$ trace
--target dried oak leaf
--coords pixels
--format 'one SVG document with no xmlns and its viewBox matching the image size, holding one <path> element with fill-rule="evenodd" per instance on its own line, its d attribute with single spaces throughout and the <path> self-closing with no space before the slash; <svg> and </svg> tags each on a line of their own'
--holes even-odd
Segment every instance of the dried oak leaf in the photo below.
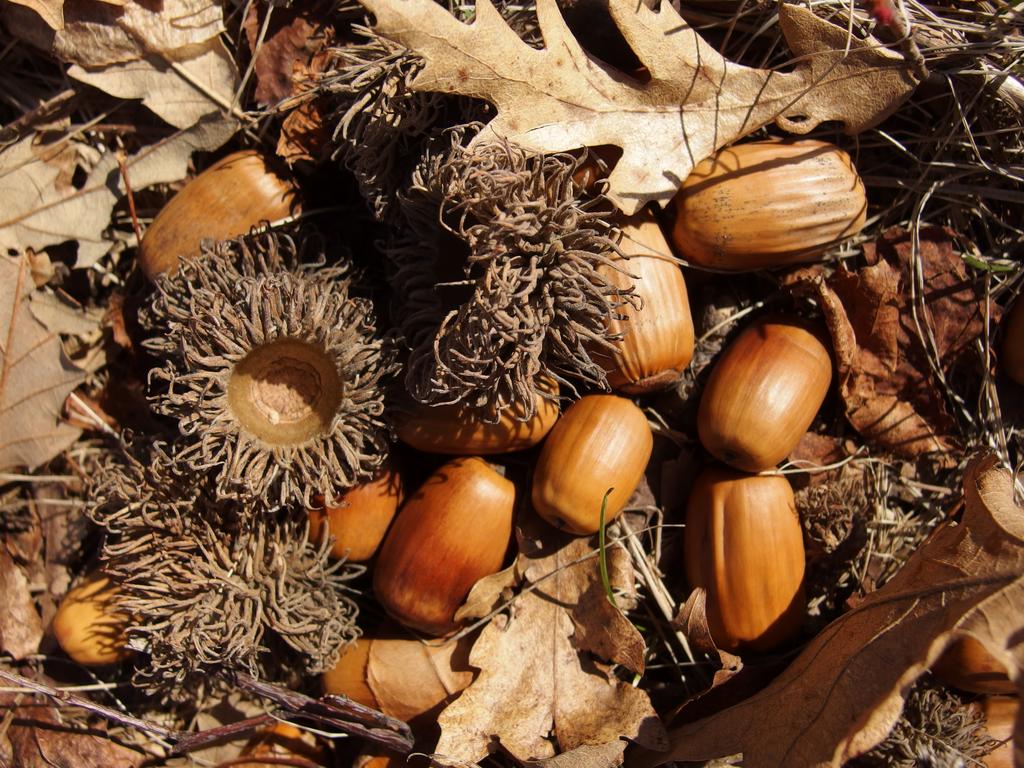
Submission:
<svg viewBox="0 0 1024 768">
<path fill-rule="evenodd" d="M 609 144 L 623 148 L 623 155 L 609 177 L 608 195 L 623 212 L 633 214 L 649 202 L 667 203 L 694 165 L 726 145 L 773 122 L 785 130 L 803 135 L 825 121 L 839 121 L 852 134 L 888 117 L 916 85 L 903 59 L 874 41 L 849 37 L 847 30 L 819 19 L 811 12 L 795 5 L 781 5 L 779 21 L 791 50 L 800 63 L 788 74 L 731 63 L 701 38 L 668 2 L 661 3 L 658 11 L 634 0 L 609 0 L 610 15 L 652 79 L 642 83 L 587 54 L 568 28 L 554 0 L 538 0 L 537 14 L 546 47 L 536 50 L 518 38 L 489 0 L 478 0 L 473 24 L 463 24 L 432 0 L 359 0 L 377 17 L 374 31 L 407 47 L 426 61 L 412 82 L 414 89 L 460 94 L 485 99 L 496 106 L 498 114 L 474 140 L 477 144 L 503 139 L 542 154 Z"/>
<path fill-rule="evenodd" d="M 5 693 L 0 699 L 0 706 L 15 717 L 0 738 L 0 764 L 14 768 L 81 768 L 85 766 L 102 766 L 106 768 L 135 768 L 143 763 L 145 755 L 118 744 L 105 737 L 103 731 L 78 722 L 69 722 L 55 707 L 24 704 L 19 696 Z"/>
<path fill-rule="evenodd" d="M 581 637 L 589 637 L 591 647 L 596 636 L 634 632 L 642 647 L 642 638 L 602 593 L 600 602 L 580 602 L 600 580 L 595 542 L 590 538 L 569 538 L 532 520 L 519 532 L 520 552 L 516 565 L 522 591 L 512 604 L 510 615 L 499 615 L 485 627 L 470 653 L 469 664 L 480 671 L 474 682 L 437 718 L 442 732 L 434 757 L 446 764 L 473 763 L 485 756 L 495 739 L 518 760 L 542 760 L 586 746 L 608 745 L 625 737 L 652 749 L 664 748 L 664 730 L 645 692 L 619 681 L 580 649 Z M 629 574 L 628 557 L 622 547 L 609 547 L 608 554 L 613 588 L 630 585 L 622 580 Z M 628 638 L 611 644 L 627 647 L 633 642 Z M 613 613 L 628 629 L 614 620 Z"/>
<path fill-rule="evenodd" d="M 43 635 L 42 623 L 29 590 L 29 582 L 23 569 L 17 565 L 6 551 L 0 549 L 0 651 L 8 653 L 16 660 L 37 652 Z"/>
<path fill-rule="evenodd" d="M 234 60 L 218 37 L 224 30 L 222 6 L 210 0 L 165 0 L 155 3 L 127 0 L 120 6 L 99 2 L 77 2 L 64 7 L 64 25 L 56 32 L 28 10 L 13 5 L 3 9 L 4 20 L 13 34 L 71 65 L 67 75 L 122 99 L 138 99 L 170 125 L 186 129 L 205 115 L 220 114 L 231 105 L 240 79 Z"/>
<path fill-rule="evenodd" d="M 843 266 L 826 282 L 815 282 L 819 302 L 832 334 L 841 393 L 850 423 L 863 435 L 909 458 L 933 451 L 950 452 L 956 445 L 950 434 L 952 426 L 939 386 L 938 373 L 946 374 L 985 328 L 984 292 L 969 277 L 961 259 L 953 250 L 951 231 L 930 226 L 919 231 L 918 263 L 915 259 L 911 233 L 898 228 L 887 230 L 876 243 L 864 247 L 869 265 L 853 273 Z M 988 311 L 993 323 L 998 320 L 999 308 L 992 303 Z M 915 310 L 921 331 L 915 321 L 914 285 L 919 299 Z M 920 279 L 915 279 L 919 263 Z"/>
<path fill-rule="evenodd" d="M 84 375 L 65 355 L 59 338 L 45 329 L 32 315 L 27 304 L 33 287 L 28 257 L 22 256 L 16 259 L 0 257 L 0 471 L 22 466 L 32 470 L 57 455 L 77 438 L 79 431 L 61 421 L 61 409 L 66 397 L 84 379 Z"/>
<path fill-rule="evenodd" d="M 293 94 L 293 71 L 306 65 L 314 54 L 324 47 L 333 35 L 333 30 L 317 20 L 324 17 L 327 8 L 300 8 L 274 7 L 269 19 L 267 17 L 271 6 L 251 4 L 243 24 L 250 51 L 254 52 L 253 70 L 256 80 L 254 96 L 257 103 L 264 106 L 276 103 Z"/>
<path fill-rule="evenodd" d="M 1024 612 L 1024 510 L 1014 502 L 1012 473 L 998 467 L 995 458 L 986 455 L 971 461 L 964 476 L 965 508 L 961 522 L 938 529 L 909 560 L 898 575 L 816 636 L 790 666 L 763 691 L 722 712 L 672 731 L 672 751 L 643 758 L 638 764 L 652 766 L 670 761 L 700 761 L 742 752 L 747 768 L 837 766 L 881 743 L 898 719 L 909 687 L 957 637 L 969 636 L 980 642 L 1008 671 L 1020 691 L 1024 692 Z M 1014 736 L 1017 764 L 1024 764 L 1024 720 L 1018 720 Z"/>
</svg>

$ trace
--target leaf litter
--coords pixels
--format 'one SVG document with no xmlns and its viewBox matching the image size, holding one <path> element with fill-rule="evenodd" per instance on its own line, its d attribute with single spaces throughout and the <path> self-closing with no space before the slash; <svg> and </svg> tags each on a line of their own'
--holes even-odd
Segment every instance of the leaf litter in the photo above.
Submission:
<svg viewBox="0 0 1024 768">
<path fill-rule="evenodd" d="M 1019 255 L 1014 199 L 1020 188 L 1001 146 L 1006 126 L 1020 123 L 1012 110 L 1022 102 L 1015 93 L 1020 84 L 1012 77 L 989 81 L 994 73 L 1011 71 L 1021 49 L 1004 27 L 981 21 L 985 13 L 1009 22 L 1008 9 L 984 5 L 984 13 L 911 4 L 905 9 L 912 22 L 913 44 L 920 45 L 931 68 L 947 77 L 948 93 L 936 93 L 933 80 L 913 94 L 914 71 L 896 51 L 907 49 L 906 42 L 857 11 L 851 18 L 840 4 L 816 4 L 817 21 L 801 8 L 787 7 L 778 18 L 769 7 L 750 3 L 735 11 L 684 8 L 684 24 L 655 44 L 657 25 L 676 18 L 667 3 L 659 10 L 614 3 L 615 25 L 647 71 L 601 63 L 575 47 L 574 35 L 582 37 L 566 13 L 572 32 L 567 31 L 552 3 L 541 6 L 542 31 L 533 19 L 523 25 L 521 12 L 506 9 L 481 10 L 471 34 L 438 35 L 430 44 L 451 50 L 493 54 L 517 51 L 513 59 L 527 60 L 524 47 L 501 27 L 507 21 L 545 61 L 540 32 L 544 31 L 548 42 L 560 41 L 573 56 L 575 72 L 541 65 L 509 70 L 511 76 L 486 84 L 487 93 L 477 93 L 497 106 L 497 116 L 476 140 L 482 143 L 522 119 L 542 149 L 553 150 L 553 126 L 532 98 L 503 103 L 495 94 L 546 91 L 543 78 L 608 85 L 607 92 L 628 93 L 633 103 L 667 94 L 687 83 L 705 85 L 687 75 L 664 77 L 666 54 L 699 51 L 702 59 L 696 73 L 727 73 L 728 87 L 715 81 L 706 92 L 758 102 L 743 88 L 768 74 L 766 82 L 792 88 L 801 75 L 816 85 L 797 103 L 801 110 L 775 107 L 777 127 L 802 131 L 843 111 L 848 128 L 863 128 L 909 99 L 909 109 L 899 109 L 880 130 L 865 130 L 859 138 L 857 163 L 867 182 L 878 218 L 865 238 L 865 263 L 838 267 L 820 283 L 819 304 L 827 319 L 845 317 L 848 328 L 836 320 L 832 332 L 845 341 L 845 380 L 834 416 L 827 411 L 816 426 L 819 440 L 804 447 L 805 463 L 842 465 L 841 477 L 866 485 L 865 497 L 852 506 L 849 491 L 839 496 L 839 530 L 820 530 L 828 547 L 842 546 L 844 531 L 865 529 L 859 515 L 868 515 L 870 525 L 889 526 L 883 512 L 893 513 L 893 529 L 907 530 L 904 549 L 888 563 L 884 535 L 859 554 L 855 564 L 840 563 L 845 573 L 855 573 L 847 587 L 861 590 L 845 618 L 859 627 L 885 597 L 875 597 L 907 577 L 898 567 L 932 524 L 946 515 L 940 507 L 951 499 L 953 479 L 960 475 L 964 456 L 981 445 L 999 449 L 1006 464 L 1021 451 L 1021 437 L 1014 420 L 999 417 L 999 394 L 1006 409 L 1016 391 L 987 375 L 978 421 L 968 413 L 977 385 L 963 372 L 986 366 L 1000 305 L 1007 305 L 1017 288 L 1018 271 L 998 272 Z M 687 605 L 691 640 L 700 637 L 699 593 L 686 602 L 686 589 L 672 575 L 675 537 L 671 499 L 685 498 L 685 487 L 676 487 L 680 478 L 663 477 L 659 491 L 648 503 L 664 503 L 666 518 L 654 517 L 630 543 L 629 556 L 614 542 L 607 551 L 618 608 L 612 605 L 596 573 L 594 542 L 553 542 L 549 531 L 539 537 L 548 547 L 520 553 L 510 569 L 478 586 L 464 612 L 467 617 L 491 615 L 496 606 L 501 610 L 484 628 L 473 652 L 479 686 L 474 695 L 463 694 L 451 704 L 444 749 L 459 754 L 477 754 L 485 766 L 507 765 L 515 757 L 546 767 L 615 765 L 622 760 L 627 738 L 644 730 L 641 726 L 650 717 L 653 732 L 661 728 L 652 718 L 672 712 L 719 668 L 710 691 L 695 702 L 714 715 L 700 722 L 715 729 L 675 749 L 696 748 L 720 735 L 713 751 L 735 754 L 754 741 L 734 727 L 745 722 L 783 736 L 804 714 L 788 700 L 772 700 L 777 685 L 796 676 L 795 666 L 758 694 L 771 676 L 753 674 L 772 666 L 765 660 L 715 658 L 715 652 L 688 660 L 675 640 L 680 632 L 667 621 L 683 603 Z M 223 145 L 241 125 L 256 126 L 273 145 L 276 118 L 285 117 L 278 143 L 283 156 L 321 165 L 338 145 L 331 96 L 320 78 L 331 75 L 330 50 L 347 50 L 351 44 L 346 25 L 369 21 L 348 7 L 328 17 L 341 32 L 332 49 L 316 52 L 319 42 L 302 39 L 310 19 L 294 20 L 288 9 L 252 4 L 246 13 L 221 14 L 219 7 L 199 1 L 164 4 L 163 12 L 135 3 L 91 4 L 94 17 L 82 25 L 81 9 L 60 3 L 24 2 L 54 33 L 42 48 L 75 63 L 75 70 L 115 96 L 102 96 L 99 105 L 145 102 L 153 111 L 146 126 L 159 126 L 157 144 L 144 135 L 128 139 L 128 176 L 135 191 L 155 185 L 154 194 L 141 199 L 156 200 L 166 192 L 160 186 L 190 174 L 192 155 Z M 933 636 L 911 643 L 892 673 L 849 649 L 852 661 L 876 687 L 853 692 L 844 706 L 860 706 L 866 717 L 848 732 L 836 737 L 829 758 L 863 751 L 880 740 L 893 722 L 892 740 L 931 720 L 914 718 L 938 710 L 931 696 L 911 692 L 906 717 L 897 720 L 905 691 L 904 679 L 916 676 L 950 638 L 951 632 L 964 631 L 989 638 L 1013 628 L 992 629 L 990 618 L 1007 619 L 1004 609 L 1021 603 L 993 601 L 991 593 L 978 608 L 988 624 L 983 633 L 972 621 L 971 586 L 956 593 L 956 610 L 963 609 L 959 624 L 952 614 L 940 618 L 926 612 L 927 602 L 903 624 L 892 625 L 892 636 L 912 635 L 915 627 L 928 627 Z M 41 188 L 58 215 L 77 210 L 62 197 L 96 161 L 106 163 L 108 195 L 98 215 L 90 210 L 81 221 L 72 216 L 42 217 L 50 242 L 37 246 L 58 253 L 59 242 L 78 241 L 78 265 L 117 281 L 124 275 L 117 230 L 124 227 L 124 183 L 102 136 L 76 134 L 70 151 L 56 161 L 58 169 Z M 645 200 L 663 201 L 680 179 L 658 176 L 667 167 L 657 149 L 672 137 L 657 136 L 613 166 L 621 173 L 607 189 L 624 210 Z M 246 35 L 256 63 L 247 82 L 238 77 L 250 62 L 233 50 L 215 54 L 210 68 L 191 71 L 204 86 L 189 93 L 190 111 L 176 113 L 172 106 L 178 92 L 171 85 L 186 69 L 172 67 L 167 80 L 156 81 L 148 66 L 168 60 L 182 41 L 191 39 L 189 57 L 201 50 L 209 54 L 219 43 L 225 24 L 233 41 Z M 438 90 L 464 92 L 456 57 L 428 54 L 414 45 L 393 47 L 399 80 L 384 78 L 387 86 L 432 83 L 424 74 L 433 67 Z M 599 724 L 534 682 L 514 676 L 517 646 L 541 659 L 560 658 L 567 662 L 552 679 L 566 684 L 594 709 L 612 702 Z M 701 115 L 695 102 L 676 99 L 676 119 L 703 126 L 692 131 L 697 151 L 688 159 L 673 154 L 675 172 L 698 159 L 737 126 L 730 113 Z M 815 54 L 854 69 L 870 64 L 860 83 L 860 102 L 813 75 Z M 602 144 L 615 136 L 614 125 L 626 123 L 614 111 L 591 122 L 567 119 L 557 140 L 578 148 L 595 142 L 578 138 L 599 125 Z M 507 706 L 503 686 L 517 684 L 543 699 L 542 714 L 520 730 Z M 32 127 L 51 132 L 77 131 L 70 121 L 51 121 L 52 109 L 44 104 L 15 124 L 24 140 Z M 413 8 L 459 26 L 473 17 L 473 9 L 455 4 L 452 16 L 442 9 L 372 0 L 380 8 L 386 5 L 400 16 Z M 881 393 L 880 401 L 905 409 L 900 421 L 911 429 L 870 428 L 878 419 L 867 391 Z M 773 281 L 761 278 L 760 295 L 741 279 L 729 287 L 740 298 L 738 319 L 765 300 L 763 289 Z M 464 114 L 432 93 L 408 93 L 430 116 Z M 884 333 L 873 336 L 857 312 L 864 307 L 877 307 L 886 318 Z M 679 410 L 666 395 L 650 401 L 651 418 L 662 420 Z M 31 238 L 30 227 L 1 231 L 14 251 L 22 251 Z M 822 492 L 834 494 L 844 488 L 833 472 L 810 475 Z M 1001 553 L 993 559 L 985 541 L 977 546 L 988 553 L 989 575 L 1003 573 L 1007 544 L 992 546 Z M 194 14 L 194 28 L 169 29 L 160 27 L 178 11 Z M 826 629 L 793 664 L 802 665 L 809 650 L 836 642 Z M 55 572 L 54 589 L 83 564 L 72 558 L 61 574 Z M 832 605 L 824 605 L 822 622 L 844 611 L 837 591 Z M 479 32 L 488 25 L 502 45 L 480 46 Z M 57 285 L 67 271 L 55 254 L 50 279 Z M 962 524 L 971 540 L 980 515 L 965 513 Z M 35 609 L 25 587 L 14 589 L 23 596 L 9 606 Z M 685 426 L 669 416 L 666 433 L 685 437 Z M 920 550 L 935 555 L 934 540 L 946 541 L 948 528 L 944 528 Z M 401 193 L 409 189 L 408 179 L 396 175 L 386 181 Z M 771 764 L 757 743 L 747 762 Z M 804 666 L 821 680 L 829 676 L 821 661 Z M 692 457 L 677 462 L 680 477 L 692 474 Z M 730 326 L 719 318 L 704 325 L 704 334 Z M 992 468 L 973 468 L 967 478 L 990 478 Z M 249 105 L 278 103 L 266 112 L 243 112 Z M 1000 658 L 1015 675 L 1020 659 L 1007 655 Z M 586 98 L 573 102 L 572 111 L 593 111 Z M 655 747 L 659 739 L 641 733 L 636 743 Z M 10 495 L 0 497 L 4 520 L 15 520 L 7 511 Z M 954 229 L 937 231 L 919 224 L 936 221 Z M 152 154 L 163 158 L 148 169 L 140 160 Z M 862 437 L 853 434 L 840 423 L 844 413 Z M 34 748 L 24 739 L 18 743 L 29 761 Z M 93 31 L 102 43 L 91 49 L 85 41 Z M 964 711 L 947 696 L 942 700 L 955 714 Z M 827 738 L 809 746 L 828 753 Z M 493 118 L 494 111 L 473 112 L 476 119 Z M 23 220 L 35 224 L 36 209 L 26 211 Z M 949 461 L 933 449 L 958 451 Z M 76 452 L 95 450 L 82 441 L 72 449 Z M 695 310 L 700 308 L 701 280 L 697 281 Z M 673 728 L 676 742 L 680 734 L 697 725 Z M 402 151 L 418 152 L 416 141 L 409 141 Z M 893 147 L 899 143 L 912 149 L 901 156 Z M 900 463 L 900 454 L 915 458 L 917 464 Z M 131 341 L 128 329 L 122 328 L 122 346 Z M 843 251 L 849 257 L 860 245 L 854 242 Z M 876 710 L 863 701 L 876 693 Z M 948 561 L 963 566 L 958 557 L 945 552 Z M 238 139 L 251 147 L 253 132 Z M 892 49 L 878 45 L 878 40 L 894 41 Z M 637 187 L 629 179 L 629 173 L 645 182 Z M 200 167 L 209 161 L 200 153 L 195 160 Z M 109 755 L 101 759 L 114 765 L 119 756 Z M 78 500 L 58 497 L 53 501 L 70 504 Z M 85 302 L 91 313 L 101 302 Z M 666 123 L 651 119 L 649 130 Z M 832 136 L 827 129 L 818 128 L 816 135 Z M 927 289 L 941 284 L 938 297 Z M 71 88 L 79 92 L 84 86 L 72 81 Z M 26 48 L 16 43 L 15 58 Z M 786 43 L 796 60 L 787 60 Z M 642 540 L 646 553 L 633 547 Z M 990 649 L 1002 647 L 998 636 Z M 120 142 L 127 134 L 117 133 L 113 138 Z M 887 224 L 901 227 L 886 233 Z M 994 299 L 983 312 L 977 308 Z M 671 115 L 672 100 L 664 99 Z M 147 705 L 131 701 L 145 712 Z M 68 755 L 80 748 L 68 745 Z M 829 700 L 828 708 L 843 704 Z M 851 55 L 836 58 L 838 50 Z M 830 77 L 837 71 L 824 66 Z M 45 759 L 58 760 L 51 751 Z M 753 693 L 744 703 L 734 702 Z M 150 422 L 145 430 L 159 429 Z M 502 746 L 494 752 L 495 738 Z"/>
</svg>

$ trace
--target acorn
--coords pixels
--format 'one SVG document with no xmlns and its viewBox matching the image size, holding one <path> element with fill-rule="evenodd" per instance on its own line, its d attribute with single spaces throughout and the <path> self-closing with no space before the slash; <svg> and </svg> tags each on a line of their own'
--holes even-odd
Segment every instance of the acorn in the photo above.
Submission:
<svg viewBox="0 0 1024 768">
<path fill-rule="evenodd" d="M 478 580 L 501 569 L 511 536 L 516 493 L 515 486 L 479 457 L 455 459 L 436 470 L 416 493 L 405 501 L 384 541 L 375 564 L 373 585 L 376 597 L 389 614 L 401 623 L 430 635 L 443 635 L 456 628 L 454 614 Z"/>
<path fill-rule="evenodd" d="M 188 182 L 161 210 L 146 231 L 138 248 L 138 264 L 146 276 L 152 281 L 158 274 L 176 272 L 180 259 L 193 257 L 199 254 L 200 241 L 204 239 L 219 241 L 246 234 L 261 222 L 272 222 L 298 213 L 301 208 L 296 197 L 297 189 L 293 181 L 283 177 L 274 171 L 265 157 L 254 150 L 245 150 L 226 156 Z"/>
<path fill-rule="evenodd" d="M 802 531 L 790 483 L 783 477 L 747 475 L 725 467 L 708 467 L 697 477 L 689 497 L 684 538 L 685 570 L 692 587 L 706 589 L 706 610 L 710 634 L 718 647 L 731 652 L 743 650 L 768 651 L 793 638 L 799 632 L 805 611 L 804 588 L 805 555 Z"/>
<path fill-rule="evenodd" d="M 1013 747 L 1013 735 L 1019 707 L 1019 701 L 1018 697 L 1002 696 L 988 696 L 981 703 L 981 708 L 986 720 L 985 729 L 989 737 L 1003 743 L 983 758 L 983 764 L 989 768 L 1013 768 L 1014 764 Z"/>
<path fill-rule="evenodd" d="M 385 535 L 401 501 L 402 485 L 400 476 L 388 460 L 374 479 L 356 486 L 344 493 L 332 505 L 310 508 L 310 539 L 318 545 L 322 540 L 325 518 L 327 522 L 327 530 L 334 539 L 330 554 L 336 558 L 344 558 L 350 562 L 360 563 L 369 560 L 376 552 Z M 322 495 L 318 500 L 323 503 Z"/>
<path fill-rule="evenodd" d="M 437 711 L 440 706 L 449 702 L 472 682 L 474 675 L 467 660 L 476 636 L 467 635 L 454 642 L 437 645 L 423 643 L 418 640 L 387 634 L 372 638 L 362 637 L 345 652 L 334 667 L 322 675 L 324 693 L 344 695 L 361 704 L 381 711 L 387 715 L 408 722 Z"/>
<path fill-rule="evenodd" d="M 548 523 L 569 532 L 582 535 L 596 532 L 600 528 L 601 511 L 606 492 L 610 489 L 605 510 L 605 523 L 618 516 L 642 478 L 653 447 L 653 436 L 643 412 L 629 399 L 612 395 L 593 395 L 584 397 L 569 407 L 553 429 L 545 442 L 535 468 L 532 487 L 533 507 Z"/>
<path fill-rule="evenodd" d="M 278 765 L 299 766 L 321 766 L 327 764 L 327 755 L 324 749 L 315 743 L 311 737 L 299 728 L 286 722 L 277 722 L 256 732 L 242 751 L 240 757 L 251 757 L 253 760 L 231 760 L 224 763 L 224 768 L 271 768 Z"/>
<path fill-rule="evenodd" d="M 986 694 L 1012 694 L 1016 692 L 1016 686 L 1011 682 L 1003 665 L 989 653 L 981 642 L 969 636 L 962 636 L 949 645 L 932 667 L 932 672 L 940 681 L 949 686 L 973 693 Z"/>
<path fill-rule="evenodd" d="M 619 248 L 629 259 L 613 258 L 612 265 L 602 265 L 598 271 L 614 286 L 621 289 L 633 287 L 640 300 L 639 307 L 628 303 L 617 310 L 623 319 L 613 318 L 609 323 L 609 332 L 623 335 L 622 341 L 614 342 L 615 350 L 611 357 L 600 356 L 607 370 L 609 383 L 614 389 L 631 394 L 643 394 L 667 388 L 676 382 L 692 358 L 694 350 L 694 329 L 685 281 L 683 275 L 657 222 L 649 210 L 625 221 L 622 226 L 623 236 Z"/>
<path fill-rule="evenodd" d="M 791 453 L 810 426 L 828 391 L 832 374 L 832 364 L 829 351 L 817 333 L 798 321 L 779 319 L 763 319 L 745 330 L 729 345 L 714 366 L 701 398 L 698 413 L 698 431 L 702 444 L 716 458 L 739 469 L 758 472 L 771 468 Z"/>
<path fill-rule="evenodd" d="M 719 270 L 741 271 L 775 267 L 812 261 L 840 242 L 858 233 L 865 223 L 867 207 L 864 185 L 846 152 L 829 143 L 814 140 L 754 141 L 725 148 L 695 167 L 669 205 L 675 220 L 671 239 L 678 253 L 694 264 Z"/>
<path fill-rule="evenodd" d="M 418 450 L 430 453 L 476 455 L 492 455 L 527 449 L 542 441 L 558 419 L 560 409 L 556 399 L 543 397 L 539 392 L 534 399 L 532 414 L 528 416 L 520 404 L 503 410 L 497 420 L 483 418 L 477 410 L 461 404 L 433 406 L 417 403 L 408 414 L 399 418 L 396 430 L 400 440 Z M 557 394 L 557 384 L 551 382 L 546 386 L 553 395 Z"/>
<path fill-rule="evenodd" d="M 61 602 L 53 620 L 52 628 L 58 644 L 72 660 L 84 666 L 101 666 L 115 663 L 125 659 L 130 655 L 125 634 L 129 618 L 115 606 L 120 592 L 109 578 L 94 574 L 67 593 Z"/>
<path fill-rule="evenodd" d="M 1024 385 L 1024 299 L 1017 298 L 1010 310 L 1004 325 L 1002 351 L 1001 367 L 1012 380 L 1019 384 Z"/>
</svg>

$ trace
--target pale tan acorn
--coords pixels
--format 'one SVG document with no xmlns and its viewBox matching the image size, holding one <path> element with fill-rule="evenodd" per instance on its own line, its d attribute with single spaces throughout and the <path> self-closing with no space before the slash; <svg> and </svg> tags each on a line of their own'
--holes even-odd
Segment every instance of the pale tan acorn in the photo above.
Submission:
<svg viewBox="0 0 1024 768">
<path fill-rule="evenodd" d="M 436 470 L 402 506 L 381 547 L 374 569 L 373 587 L 375 596 L 388 613 L 402 624 L 430 635 L 443 635 L 455 629 L 454 615 L 476 581 L 501 569 L 511 536 L 516 494 L 515 486 L 479 457 L 454 459 Z"/>
<path fill-rule="evenodd" d="M 602 265 L 598 270 L 611 284 L 621 289 L 633 287 L 640 304 L 628 303 L 616 310 L 624 319 L 612 318 L 607 326 L 610 333 L 623 334 L 623 340 L 614 343 L 615 351 L 609 356 L 598 353 L 599 360 L 605 365 L 609 383 L 614 389 L 631 394 L 644 394 L 669 387 L 678 379 L 692 358 L 694 350 L 694 329 L 685 281 L 659 225 L 649 211 L 626 220 L 622 225 L 623 236 L 619 248 L 629 259 L 613 257 L 613 265 Z"/>
<path fill-rule="evenodd" d="M 670 205 L 674 220 L 671 240 L 680 256 L 694 264 L 718 270 L 740 271 L 783 266 L 816 260 L 823 252 L 859 232 L 866 220 L 867 204 L 864 186 L 848 154 L 834 145 L 815 140 L 753 141 L 730 146 L 698 164 L 686 179 Z"/>
<path fill-rule="evenodd" d="M 176 272 L 180 259 L 198 255 L 201 239 L 222 240 L 246 234 L 254 227 L 264 222 L 272 222 L 298 213 L 301 207 L 297 199 L 297 189 L 294 182 L 276 173 L 261 154 L 252 150 L 244 150 L 224 157 L 187 183 L 161 210 L 147 229 L 139 246 L 137 260 L 142 271 L 151 281 L 159 274 Z"/>
<path fill-rule="evenodd" d="M 698 476 L 689 496 L 684 537 L 685 567 L 691 586 L 706 589 L 706 610 L 710 634 L 718 648 L 733 652 L 743 650 L 768 651 L 793 638 L 799 631 L 805 611 L 804 590 L 805 555 L 802 529 L 796 510 L 792 489 L 785 477 L 750 475 L 723 467 L 709 467 Z"/>
<path fill-rule="evenodd" d="M 397 510 L 402 498 L 402 479 L 389 460 L 374 479 L 355 486 L 344 493 L 332 505 L 313 508 L 309 510 L 311 540 L 318 545 L 322 539 L 323 523 L 327 520 L 327 530 L 334 538 L 330 556 L 360 563 L 368 561 L 377 551 Z"/>
<path fill-rule="evenodd" d="M 612 395 L 591 395 L 582 398 L 567 409 L 546 440 L 535 468 L 532 487 L 532 500 L 535 511 L 548 522 L 562 530 L 581 535 L 595 532 L 600 528 L 601 511 L 606 492 L 612 487 L 605 508 L 606 524 L 618 516 L 642 478 L 653 448 L 653 436 L 643 412 L 629 399 Z"/>
<path fill-rule="evenodd" d="M 117 608 L 118 588 L 106 577 L 93 574 L 67 593 L 61 602 L 52 622 L 52 629 L 59 645 L 70 658 L 84 666 L 102 666 L 122 661 L 131 654 L 126 644 L 125 631 L 129 618 Z"/>
<path fill-rule="evenodd" d="M 399 417 L 396 432 L 401 441 L 418 450 L 430 453 L 474 455 L 493 455 L 527 449 L 541 442 L 551 430 L 560 415 L 557 399 L 545 397 L 539 393 L 535 397 L 533 415 L 524 420 L 524 408 L 515 406 L 504 410 L 496 421 L 482 418 L 480 414 L 465 405 L 451 405 L 431 406 L 417 403 L 405 414 Z M 557 384 L 550 382 L 544 386 L 553 395 L 557 394 Z"/>
<path fill-rule="evenodd" d="M 715 363 L 702 395 L 698 411 L 698 433 L 703 446 L 720 461 L 749 472 L 759 472 L 773 467 L 792 452 L 813 421 L 829 389 L 832 373 L 831 355 L 817 332 L 799 321 L 765 318 L 745 329 L 726 349 Z"/>
</svg>

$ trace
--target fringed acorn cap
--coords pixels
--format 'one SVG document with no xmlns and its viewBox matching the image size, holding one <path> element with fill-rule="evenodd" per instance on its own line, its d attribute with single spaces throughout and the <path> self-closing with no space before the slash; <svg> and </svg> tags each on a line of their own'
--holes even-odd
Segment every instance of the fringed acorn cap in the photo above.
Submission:
<svg viewBox="0 0 1024 768">
<path fill-rule="evenodd" d="M 172 698 L 185 696 L 213 672 L 245 671 L 256 676 L 274 676 L 282 666 L 308 674 L 316 674 L 334 665 L 341 648 L 358 637 L 356 605 L 346 593 L 344 582 L 361 572 L 360 568 L 329 560 L 326 547 L 313 547 L 307 540 L 306 522 L 301 515 L 250 517 L 222 502 L 216 507 L 205 505 L 184 525 L 126 527 L 106 541 L 103 553 L 104 571 L 118 585 L 120 610 L 133 617 L 126 633 L 131 646 L 146 653 L 136 672 L 135 684 Z M 267 652 L 277 640 L 292 650 L 286 661 Z"/>
<path fill-rule="evenodd" d="M 387 217 L 396 193 L 407 180 L 401 166 L 419 155 L 415 148 L 422 137 L 437 126 L 450 124 L 451 116 L 446 114 L 446 99 L 439 94 L 423 91 L 413 91 L 410 84 L 423 65 L 422 60 L 401 46 L 377 35 L 367 28 L 355 26 L 353 32 L 363 38 L 363 42 L 332 49 L 326 71 L 318 79 L 315 88 L 327 96 L 334 109 L 328 121 L 335 126 L 332 140 L 335 158 L 353 173 L 372 212 L 380 221 Z"/>
<path fill-rule="evenodd" d="M 314 494 L 334 499 L 342 490 L 373 475 L 388 453 L 389 430 L 384 418 L 384 382 L 395 370 L 391 345 L 376 332 L 370 301 L 351 297 L 344 268 L 300 263 L 296 242 L 284 235 L 261 233 L 204 247 L 200 257 L 185 263 L 175 275 L 158 279 L 157 291 L 142 320 L 154 335 L 145 345 L 165 362 L 150 372 L 151 403 L 155 411 L 178 421 L 180 436 L 169 448 L 170 469 L 179 474 L 210 476 L 216 498 L 240 498 L 270 509 L 295 501 L 309 507 Z"/>
<path fill-rule="evenodd" d="M 621 291 L 598 271 L 601 264 L 620 269 L 612 262 L 619 233 L 576 178 L 582 162 L 567 155 L 539 156 L 507 144 L 488 144 L 467 149 L 454 131 L 451 148 L 442 161 L 427 157 L 419 180 L 420 192 L 406 203 L 411 233 L 423 226 L 428 215 L 415 215 L 417 205 L 426 209 L 438 198 L 441 210 L 435 212 L 468 247 L 459 284 L 468 296 L 458 307 L 446 309 L 431 295 L 446 282 L 438 276 L 438 261 L 451 255 L 435 251 L 435 258 L 415 257 L 409 236 L 398 238 L 388 252 L 396 267 L 392 286 L 411 303 L 401 328 L 413 346 L 405 384 L 416 399 L 426 403 L 464 402 L 492 415 L 515 406 L 529 419 L 536 396 L 551 397 L 543 382 L 553 378 L 571 391 L 576 381 L 607 390 L 606 373 L 591 355 L 619 337 L 609 332 L 607 319 L 632 298 L 629 290 Z M 425 232 L 422 240 L 439 243 Z"/>
</svg>

